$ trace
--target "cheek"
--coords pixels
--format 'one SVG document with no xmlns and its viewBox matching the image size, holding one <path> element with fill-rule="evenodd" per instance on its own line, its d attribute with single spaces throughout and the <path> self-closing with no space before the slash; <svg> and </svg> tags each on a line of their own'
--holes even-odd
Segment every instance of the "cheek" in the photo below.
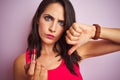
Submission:
<svg viewBox="0 0 120 80">
<path fill-rule="evenodd" d="M 44 32 L 45 32 L 46 28 L 47 30 L 46 24 L 43 18 L 40 18 L 39 21 L 38 25 L 39 29 L 38 27 L 39 31 L 39 33 Z"/>
<path fill-rule="evenodd" d="M 41 33 L 42 32 L 46 32 L 48 28 L 48 27 L 45 22 L 41 21 L 41 23 L 40 21 L 38 26 L 39 28 L 39 32 Z"/>
<path fill-rule="evenodd" d="M 38 28 L 39 36 L 41 36 L 45 33 L 43 32 L 46 32 L 45 26 L 44 28 L 43 25 L 39 25 Z"/>
<path fill-rule="evenodd" d="M 39 25 L 39 28 L 38 28 L 40 32 L 43 32 L 44 31 L 44 27 L 41 25 Z"/>
</svg>

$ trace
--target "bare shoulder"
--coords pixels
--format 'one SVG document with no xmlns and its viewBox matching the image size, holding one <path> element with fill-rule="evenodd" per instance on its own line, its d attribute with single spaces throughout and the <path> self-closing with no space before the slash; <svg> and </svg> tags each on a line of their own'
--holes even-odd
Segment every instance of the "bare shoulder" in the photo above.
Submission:
<svg viewBox="0 0 120 80">
<path fill-rule="evenodd" d="M 15 67 L 13 67 L 14 73 L 14 80 L 25 80 L 26 74 L 25 76 L 24 66 L 26 62 L 25 59 L 25 53 L 24 53 L 20 55 L 15 59 L 13 66 Z"/>
<path fill-rule="evenodd" d="M 15 59 L 14 63 L 15 63 L 16 66 L 19 62 L 20 65 L 21 62 L 21 64 L 25 63 L 25 53 L 24 53 L 20 55 Z"/>
</svg>

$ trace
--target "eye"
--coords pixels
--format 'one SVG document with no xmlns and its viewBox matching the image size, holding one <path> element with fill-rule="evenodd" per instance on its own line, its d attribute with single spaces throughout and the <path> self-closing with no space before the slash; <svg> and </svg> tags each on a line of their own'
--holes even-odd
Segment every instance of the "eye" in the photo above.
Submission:
<svg viewBox="0 0 120 80">
<path fill-rule="evenodd" d="M 48 15 L 44 17 L 46 21 L 51 21 L 53 18 L 50 16 Z"/>
<path fill-rule="evenodd" d="M 64 21 L 59 21 L 59 25 L 62 26 L 66 25 L 65 24 Z"/>
</svg>

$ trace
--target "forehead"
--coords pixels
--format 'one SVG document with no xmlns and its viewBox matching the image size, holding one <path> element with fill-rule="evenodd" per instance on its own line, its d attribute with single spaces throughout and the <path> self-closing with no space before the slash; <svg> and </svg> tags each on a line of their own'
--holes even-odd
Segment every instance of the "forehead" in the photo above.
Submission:
<svg viewBox="0 0 120 80">
<path fill-rule="evenodd" d="M 48 5 L 44 11 L 43 14 L 49 14 L 55 18 L 60 18 L 58 19 L 64 20 L 64 10 L 63 6 L 59 3 L 52 3 Z"/>
</svg>

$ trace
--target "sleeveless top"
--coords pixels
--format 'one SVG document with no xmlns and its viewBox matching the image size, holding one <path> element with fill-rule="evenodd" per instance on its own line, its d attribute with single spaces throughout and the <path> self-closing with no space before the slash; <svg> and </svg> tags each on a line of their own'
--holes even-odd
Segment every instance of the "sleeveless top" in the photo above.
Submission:
<svg viewBox="0 0 120 80">
<path fill-rule="evenodd" d="M 54 69 L 48 70 L 48 80 L 83 80 L 81 74 L 80 75 L 80 70 L 79 65 L 75 64 L 74 65 L 75 73 L 76 71 L 77 75 L 72 74 L 67 67 L 64 60 L 62 58 L 62 61 L 60 65 L 56 68 Z M 30 54 L 29 50 L 27 50 L 26 55 L 26 63 L 29 63 L 31 59 L 30 60 L 30 55 L 29 52 Z"/>
</svg>

